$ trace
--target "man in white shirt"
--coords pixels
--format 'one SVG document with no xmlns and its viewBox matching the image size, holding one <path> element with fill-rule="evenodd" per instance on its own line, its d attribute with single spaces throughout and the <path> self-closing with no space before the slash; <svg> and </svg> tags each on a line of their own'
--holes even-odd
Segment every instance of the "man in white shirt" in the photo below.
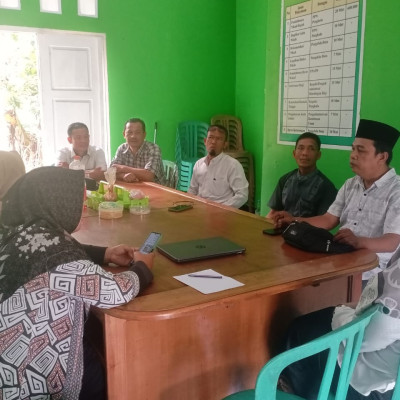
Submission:
<svg viewBox="0 0 400 400">
<path fill-rule="evenodd" d="M 97 180 L 104 179 L 104 171 L 106 171 L 107 167 L 104 151 L 98 147 L 89 145 L 90 136 L 88 128 L 84 123 L 76 122 L 69 125 L 67 132 L 68 132 L 68 141 L 71 146 L 60 149 L 58 153 L 56 165 L 66 168 L 69 168 L 70 163 L 73 161 L 75 156 L 79 156 L 81 162 L 85 167 L 85 176 Z"/>
<path fill-rule="evenodd" d="M 239 208 L 245 204 L 248 198 L 248 183 L 242 165 L 236 160 L 223 152 L 227 142 L 228 133 L 224 126 L 218 125 L 211 125 L 208 130 L 207 136 L 204 140 L 208 155 L 202 158 L 197 161 L 194 167 L 190 187 L 188 192 L 194 195 L 232 207 Z"/>
</svg>

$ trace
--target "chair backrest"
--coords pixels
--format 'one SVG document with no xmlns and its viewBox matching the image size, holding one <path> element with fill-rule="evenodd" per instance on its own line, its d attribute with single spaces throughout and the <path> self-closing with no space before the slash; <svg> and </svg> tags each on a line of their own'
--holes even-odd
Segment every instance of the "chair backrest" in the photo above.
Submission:
<svg viewBox="0 0 400 400">
<path fill-rule="evenodd" d="M 175 156 L 178 169 L 178 182 L 177 189 L 187 192 L 189 187 L 194 165 L 197 160 L 206 155 L 206 149 L 204 141 L 207 135 L 209 124 L 201 121 L 183 121 L 178 124 L 177 130 L 175 152 Z"/>
<path fill-rule="evenodd" d="M 247 210 L 245 211 L 254 212 L 255 208 L 255 185 L 254 168 L 254 164 L 253 157 L 251 153 L 246 151 L 237 151 L 233 152 L 227 152 L 225 153 L 236 159 L 240 162 L 244 170 L 245 175 L 247 180 L 249 184 L 249 190 L 248 201 L 246 202 Z"/>
<path fill-rule="evenodd" d="M 224 150 L 229 151 L 243 151 L 242 134 L 242 124 L 240 119 L 234 116 L 230 115 L 216 115 L 211 118 L 211 125 L 217 124 L 223 126 L 227 129 L 228 133 L 228 147 Z"/>
<path fill-rule="evenodd" d="M 178 182 L 178 169 L 176 164 L 172 161 L 166 160 L 162 160 L 163 164 L 166 182 L 165 185 L 172 188 L 177 188 Z"/>
<path fill-rule="evenodd" d="M 177 189 L 184 192 L 188 192 L 190 186 L 193 170 L 193 169 L 195 162 L 187 161 L 182 160 L 180 164 L 179 163 L 178 176 L 178 182 Z"/>
<path fill-rule="evenodd" d="M 206 155 L 206 149 L 204 140 L 207 136 L 207 132 L 209 125 L 208 123 L 200 121 L 183 121 L 178 124 L 176 140 L 176 158 L 178 166 L 181 160 L 198 159 Z"/>
<path fill-rule="evenodd" d="M 349 384 L 359 353 L 364 335 L 364 331 L 374 314 L 382 308 L 378 305 L 374 305 L 368 309 L 360 316 L 351 322 L 323 336 L 305 344 L 282 353 L 272 359 L 263 367 L 258 376 L 255 391 L 255 400 L 267 399 L 276 399 L 278 378 L 285 367 L 297 361 L 326 350 L 330 350 L 318 396 L 318 400 L 327 400 L 329 396 L 332 380 L 337 360 L 338 353 L 342 342 L 344 342 L 345 346 L 338 384 L 336 392 L 335 400 L 345 400 L 347 393 Z"/>
</svg>

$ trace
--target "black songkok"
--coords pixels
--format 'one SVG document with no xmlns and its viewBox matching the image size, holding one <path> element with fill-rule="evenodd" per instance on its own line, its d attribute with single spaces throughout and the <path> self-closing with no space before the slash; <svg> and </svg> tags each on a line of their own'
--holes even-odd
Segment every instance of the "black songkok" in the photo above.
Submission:
<svg viewBox="0 0 400 400">
<path fill-rule="evenodd" d="M 361 119 L 356 133 L 356 137 L 369 139 L 375 141 L 383 142 L 393 148 L 397 141 L 400 135 L 399 131 L 393 127 L 383 123 L 371 120 Z"/>
</svg>

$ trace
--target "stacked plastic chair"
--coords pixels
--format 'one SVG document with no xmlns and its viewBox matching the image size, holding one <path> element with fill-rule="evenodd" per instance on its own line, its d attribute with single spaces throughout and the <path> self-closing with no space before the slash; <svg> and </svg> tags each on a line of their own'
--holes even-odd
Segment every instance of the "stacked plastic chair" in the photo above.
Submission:
<svg viewBox="0 0 400 400">
<path fill-rule="evenodd" d="M 211 118 L 211 126 L 216 124 L 224 126 L 228 132 L 228 146 L 226 149 L 227 152 L 232 151 L 240 151 L 244 150 L 242 142 L 242 124 L 240 119 L 234 116 L 230 115 L 216 115 Z"/>
<path fill-rule="evenodd" d="M 185 121 L 179 123 L 177 129 L 175 153 L 178 170 L 178 182 L 177 189 L 182 191 L 187 192 L 189 188 L 194 165 L 197 160 L 206 155 L 206 148 L 203 140 L 207 137 L 207 132 L 209 125 L 208 123 L 200 121 Z"/>
<path fill-rule="evenodd" d="M 243 145 L 242 136 L 243 136 L 241 120 L 235 116 L 222 114 L 220 115 L 216 115 L 211 118 L 211 125 L 217 124 L 225 127 L 228 132 L 228 145 L 225 151 L 228 154 L 239 161 L 242 165 L 247 179 L 249 183 L 249 195 L 248 200 L 242 208 L 253 213 L 255 210 L 255 194 L 254 163 L 252 154 L 249 152 L 244 150 Z"/>
<path fill-rule="evenodd" d="M 243 150 L 244 151 L 225 152 L 232 157 L 236 159 L 240 162 L 242 166 L 247 180 L 249 184 L 248 191 L 248 199 L 244 206 L 245 211 L 249 212 L 254 213 L 255 209 L 255 193 L 254 170 L 254 164 L 253 157 L 251 153 Z"/>
</svg>

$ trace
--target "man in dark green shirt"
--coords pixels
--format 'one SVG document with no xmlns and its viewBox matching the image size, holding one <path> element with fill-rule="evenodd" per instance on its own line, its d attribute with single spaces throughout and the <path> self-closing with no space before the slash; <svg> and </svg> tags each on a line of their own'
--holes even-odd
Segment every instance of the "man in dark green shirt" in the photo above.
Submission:
<svg viewBox="0 0 400 400">
<path fill-rule="evenodd" d="M 275 212 L 284 210 L 297 217 L 309 217 L 324 214 L 336 198 L 337 190 L 331 181 L 317 169 L 316 162 L 320 159 L 321 155 L 320 147 L 321 143 L 318 135 L 310 132 L 305 132 L 297 139 L 293 155 L 296 161 L 298 168 L 288 173 L 281 177 L 267 205 L 272 209 L 266 217 L 272 218 Z"/>
</svg>

